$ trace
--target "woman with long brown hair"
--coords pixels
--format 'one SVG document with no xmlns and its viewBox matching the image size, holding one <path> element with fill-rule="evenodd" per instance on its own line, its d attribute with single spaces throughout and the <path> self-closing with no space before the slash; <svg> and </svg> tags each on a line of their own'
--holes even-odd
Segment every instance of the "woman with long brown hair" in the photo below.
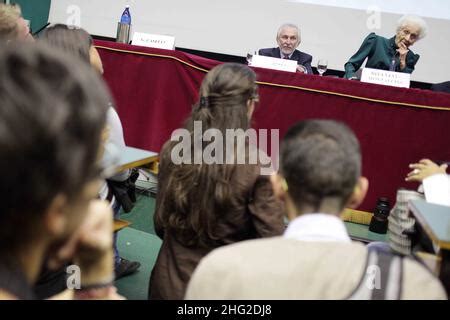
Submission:
<svg viewBox="0 0 450 320">
<path fill-rule="evenodd" d="M 207 164 L 203 160 L 199 162 L 195 159 L 199 153 L 203 155 L 209 143 L 202 141 L 198 144 L 194 139 L 201 138 L 194 128 L 200 124 L 203 132 L 213 128 L 223 136 L 222 148 L 214 152 L 226 154 L 227 130 L 237 130 L 243 133 L 250 128 L 251 117 L 258 98 L 255 73 L 247 66 L 231 63 L 226 63 L 216 67 L 209 72 L 201 84 L 199 101 L 194 107 L 184 126 L 192 140 L 189 148 L 192 152 L 182 151 L 188 154 L 178 154 L 178 141 L 168 141 L 162 149 L 160 159 L 159 185 L 154 220 L 156 232 L 163 242 L 150 279 L 149 299 L 183 299 L 186 287 L 192 273 L 202 257 L 217 247 L 248 239 L 280 235 L 284 230 L 282 205 L 275 200 L 268 177 L 260 174 L 261 167 L 259 163 L 250 161 L 253 152 L 248 142 L 241 146 L 237 146 L 233 143 L 233 155 L 225 154 L 228 159 L 238 160 L 239 152 L 245 152 L 243 164 L 230 163 L 224 164 L 217 163 Z M 173 158 L 177 156 L 191 160 L 180 164 Z"/>
</svg>

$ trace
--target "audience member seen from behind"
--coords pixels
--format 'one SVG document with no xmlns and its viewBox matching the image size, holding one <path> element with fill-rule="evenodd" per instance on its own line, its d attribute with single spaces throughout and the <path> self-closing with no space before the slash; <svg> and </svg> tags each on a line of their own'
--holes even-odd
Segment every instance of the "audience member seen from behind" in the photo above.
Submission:
<svg viewBox="0 0 450 320">
<path fill-rule="evenodd" d="M 16 4 L 12 5 L 6 4 L 0 4 L 0 41 L 34 41 L 29 29 L 28 25 L 22 16 L 20 6 Z"/>
<path fill-rule="evenodd" d="M 104 74 L 103 65 L 99 54 L 96 48 L 94 47 L 92 38 L 86 30 L 77 27 L 69 26 L 62 24 L 56 24 L 46 29 L 40 39 L 49 46 L 61 49 L 72 56 L 75 55 L 91 65 L 100 74 Z M 119 214 L 122 201 L 126 201 L 131 204 L 131 200 L 122 198 L 129 195 L 123 192 L 118 193 L 114 192 L 114 186 L 125 183 L 130 175 L 130 170 L 126 170 L 108 178 L 108 182 L 104 182 L 100 189 L 100 198 L 109 200 L 113 209 L 115 218 L 119 218 Z M 122 124 L 116 111 L 109 102 L 109 107 L 107 113 L 108 138 L 105 145 L 112 145 L 118 152 L 125 147 Z M 114 244 L 115 266 L 116 279 L 135 273 L 140 268 L 140 263 L 136 261 L 130 261 L 120 257 L 117 247 L 117 232 L 114 235 Z"/>
<path fill-rule="evenodd" d="M 353 132 L 344 124 L 328 120 L 310 120 L 301 122 L 289 129 L 282 142 L 280 158 L 280 173 L 271 177 L 276 196 L 284 202 L 290 222 L 282 237 L 247 241 L 214 250 L 200 262 L 191 279 L 186 294 L 186 299 L 253 299 L 257 300 L 266 299 L 445 299 L 445 292 L 437 279 L 424 267 L 411 259 L 398 257 L 388 253 L 367 249 L 362 243 L 352 242 L 340 217 L 345 207 L 355 208 L 363 201 L 368 187 L 368 180 L 361 176 L 361 157 L 359 144 Z M 375 275 L 375 280 L 373 270 L 379 270 Z"/>
<path fill-rule="evenodd" d="M 175 164 L 172 156 L 180 155 L 177 141 L 167 141 L 160 154 L 159 191 L 157 196 L 154 220 L 155 230 L 163 242 L 151 275 L 149 290 L 149 299 L 182 299 L 191 274 L 202 257 L 217 247 L 248 239 L 280 235 L 284 229 L 281 203 L 274 198 L 269 178 L 260 174 L 261 168 L 259 162 L 251 163 L 247 152 L 250 148 L 247 142 L 242 148 L 231 141 L 238 157 L 240 152 L 245 152 L 244 164 L 236 164 L 236 157 L 230 157 L 232 164 L 206 164 L 202 158 L 200 164 L 194 164 L 195 151 L 185 157 L 190 158 L 185 163 Z M 242 133 L 250 127 L 251 118 L 258 98 L 255 73 L 248 67 L 240 64 L 226 63 L 216 67 L 207 74 L 200 88 L 199 99 L 184 127 L 194 139 L 189 142 L 189 149 L 194 150 L 195 139 L 199 139 L 194 133 L 194 125 L 201 125 L 203 133 L 210 129 L 217 129 L 223 136 L 223 154 L 226 158 L 226 129 L 241 129 Z M 210 142 L 198 141 L 201 149 L 196 152 L 201 156 Z"/>
<path fill-rule="evenodd" d="M 38 45 L 11 45 L 0 52 L 0 172 L 2 179 L 0 186 L 0 196 L 3 207 L 0 213 L 0 297 L 4 299 L 33 299 L 32 285 L 39 275 L 44 262 L 48 257 L 52 267 L 56 267 L 64 261 L 71 261 L 81 269 L 81 290 L 67 291 L 62 295 L 66 298 L 119 298 L 113 286 L 112 226 L 111 211 L 105 203 L 96 199 L 100 182 L 98 162 L 99 158 L 101 134 L 106 118 L 106 107 L 109 97 L 105 86 L 91 70 L 83 65 L 58 53 Z"/>
<path fill-rule="evenodd" d="M 372 32 L 366 37 L 358 51 L 353 55 L 345 65 L 345 78 L 352 79 L 356 78 L 356 73 L 367 58 L 367 62 L 365 67 L 370 68 L 408 73 L 412 73 L 420 56 L 413 53 L 410 49 L 417 41 L 425 37 L 427 29 L 426 21 L 417 16 L 407 15 L 398 20 L 396 35 L 389 39 L 379 36 Z"/>
<path fill-rule="evenodd" d="M 423 190 L 427 201 L 433 203 L 443 205 L 450 206 L 450 176 L 445 173 L 449 165 L 446 163 L 439 165 L 428 159 L 423 159 L 416 163 L 410 164 L 409 168 L 414 169 L 407 174 L 406 181 L 417 182 L 421 182 L 423 186 Z"/>
<path fill-rule="evenodd" d="M 312 56 L 304 52 L 297 50 L 297 48 L 301 42 L 301 37 L 299 29 L 295 24 L 286 23 L 281 26 L 278 30 L 276 38 L 277 43 L 279 47 L 273 48 L 267 48 L 258 50 L 260 55 L 278 58 L 294 60 L 298 62 L 297 71 L 302 73 L 313 74 L 311 66 Z"/>
</svg>

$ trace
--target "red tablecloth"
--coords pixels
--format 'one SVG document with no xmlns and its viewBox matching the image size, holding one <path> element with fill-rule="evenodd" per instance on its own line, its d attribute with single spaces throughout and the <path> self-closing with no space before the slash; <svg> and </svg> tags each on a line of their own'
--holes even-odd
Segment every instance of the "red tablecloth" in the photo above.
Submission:
<svg viewBox="0 0 450 320">
<path fill-rule="evenodd" d="M 372 211 L 378 197 L 387 196 L 394 205 L 396 190 L 401 187 L 416 189 L 418 184 L 404 182 L 408 164 L 425 157 L 435 160 L 450 160 L 450 136 L 448 131 L 450 127 L 450 95 L 423 90 L 398 88 L 368 84 L 341 79 L 274 71 L 254 68 L 258 76 L 261 101 L 254 114 L 254 128 L 279 129 L 281 138 L 291 125 L 302 119 L 313 118 L 327 118 L 340 120 L 346 123 L 354 130 L 360 141 L 363 155 L 363 173 L 370 181 L 369 194 L 360 209 Z M 173 130 L 182 125 L 198 95 L 199 86 L 206 72 L 220 62 L 176 51 L 153 49 L 101 41 L 96 41 L 105 69 L 105 78 L 112 92 L 124 127 L 125 139 L 128 145 L 158 152 Z"/>
</svg>

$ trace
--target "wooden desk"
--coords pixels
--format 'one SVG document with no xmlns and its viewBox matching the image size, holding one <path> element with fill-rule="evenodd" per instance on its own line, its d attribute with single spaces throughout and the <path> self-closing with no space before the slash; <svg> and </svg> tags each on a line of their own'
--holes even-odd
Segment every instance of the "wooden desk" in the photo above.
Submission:
<svg viewBox="0 0 450 320">
<path fill-rule="evenodd" d="M 344 222 L 348 232 L 352 240 L 360 241 L 366 243 L 377 241 L 384 242 L 388 242 L 388 238 L 387 234 L 380 234 L 369 231 L 369 227 L 371 219 L 373 215 L 371 212 L 369 212 L 351 209 L 345 209 L 341 217 Z"/>
<path fill-rule="evenodd" d="M 439 248 L 438 256 L 440 257 L 441 263 L 439 273 L 439 277 L 445 288 L 449 296 L 450 294 L 450 207 L 428 203 L 422 200 L 414 200 L 409 203 L 409 207 L 416 220 L 423 228 L 425 232 L 430 238 Z"/>
<path fill-rule="evenodd" d="M 120 150 L 120 154 L 119 163 L 117 168 L 117 172 L 123 171 L 128 169 L 145 166 L 149 168 L 152 171 L 157 171 L 157 162 L 159 158 L 158 153 L 153 152 L 141 149 L 130 147 L 128 146 Z"/>
<path fill-rule="evenodd" d="M 127 146 L 119 151 L 119 162 L 117 167 L 115 171 L 120 172 L 125 170 L 144 166 L 150 169 L 151 172 L 157 173 L 158 168 L 157 167 L 159 157 L 157 153 Z M 130 225 L 131 223 L 125 220 L 119 219 L 114 219 L 114 233 Z"/>
<path fill-rule="evenodd" d="M 347 222 L 351 222 L 359 224 L 368 225 L 370 224 L 373 214 L 370 212 L 351 209 L 346 208 L 341 216 L 342 220 L 346 221 Z"/>
<path fill-rule="evenodd" d="M 128 221 L 120 219 L 114 219 L 113 231 L 116 232 L 121 230 L 126 227 L 127 227 L 132 224 Z"/>
<path fill-rule="evenodd" d="M 348 232 L 352 240 L 360 241 L 366 243 L 368 243 L 376 241 L 384 242 L 388 242 L 388 238 L 387 234 L 380 234 L 369 231 L 369 227 L 368 225 L 349 222 L 344 222 Z"/>
<path fill-rule="evenodd" d="M 441 250 L 450 250 L 450 207 L 440 205 L 432 204 L 422 200 L 414 200 L 409 203 L 409 207 L 414 216 L 424 229 L 427 234 L 436 245 L 438 245 Z"/>
</svg>

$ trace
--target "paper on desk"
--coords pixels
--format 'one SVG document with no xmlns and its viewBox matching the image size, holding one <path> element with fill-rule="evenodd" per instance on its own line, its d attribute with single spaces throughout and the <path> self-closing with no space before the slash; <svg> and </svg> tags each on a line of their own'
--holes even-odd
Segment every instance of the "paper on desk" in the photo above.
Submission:
<svg viewBox="0 0 450 320">
<path fill-rule="evenodd" d="M 441 205 L 450 206 L 450 176 L 443 174 L 436 174 L 431 176 L 424 179 L 423 184 L 425 196 L 427 202 Z"/>
</svg>

